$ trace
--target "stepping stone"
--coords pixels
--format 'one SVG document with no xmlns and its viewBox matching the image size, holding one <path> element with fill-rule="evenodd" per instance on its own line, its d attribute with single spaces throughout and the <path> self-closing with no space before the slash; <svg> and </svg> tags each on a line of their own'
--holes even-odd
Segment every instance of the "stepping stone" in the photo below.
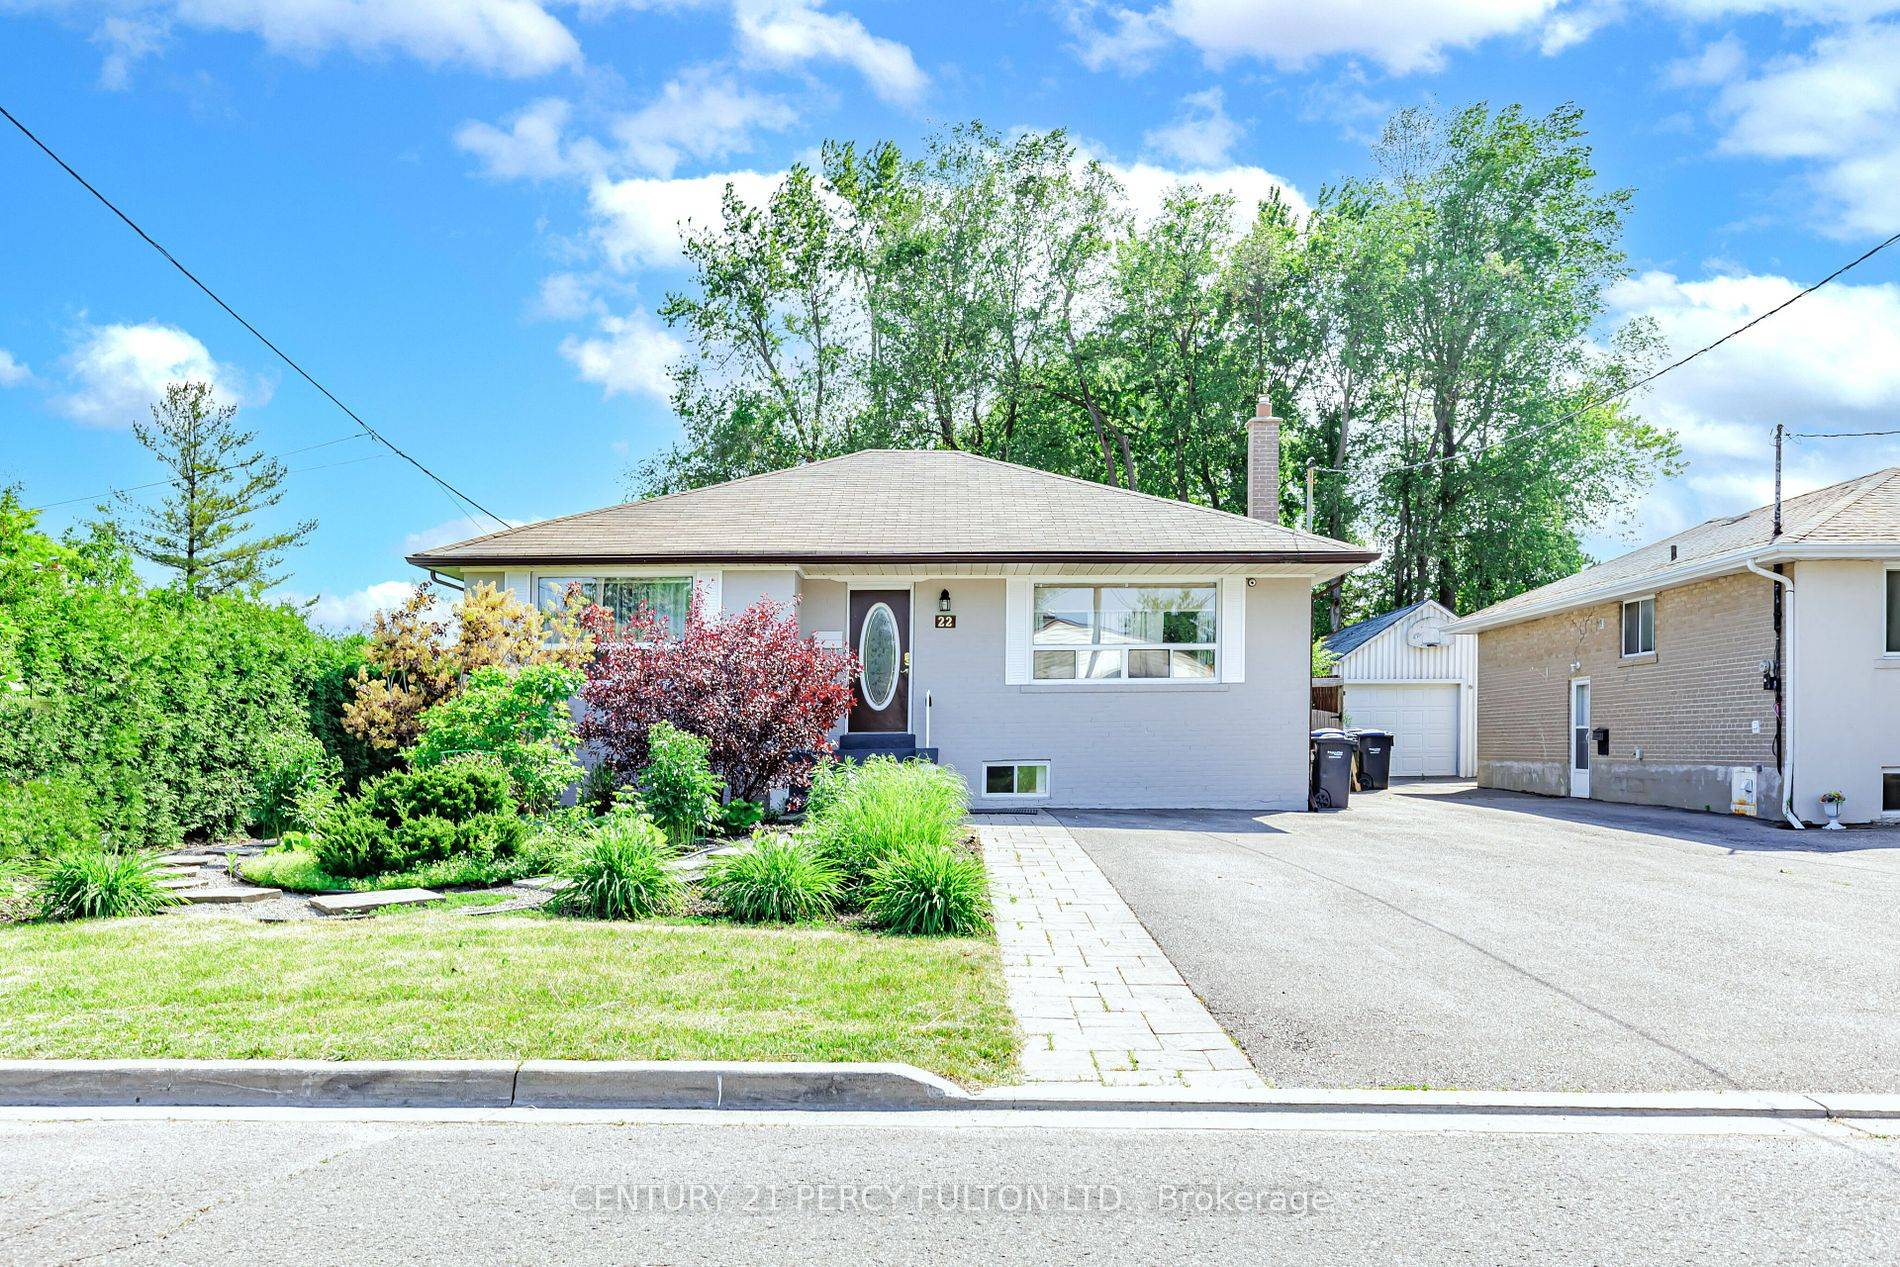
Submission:
<svg viewBox="0 0 1900 1267">
<path fill-rule="evenodd" d="M 209 882 L 202 877 L 192 876 L 178 876 L 160 879 L 157 883 L 157 887 L 169 890 L 180 890 L 193 888 L 205 885 Z"/>
<path fill-rule="evenodd" d="M 198 853 L 173 853 L 159 856 L 158 861 L 163 866 L 200 866 L 225 861 L 222 854 L 200 852 Z"/>
<path fill-rule="evenodd" d="M 196 905 L 250 904 L 282 896 L 282 891 L 274 888 L 196 887 L 180 890 L 179 895 L 186 903 Z"/>
<path fill-rule="evenodd" d="M 419 904 L 442 900 L 445 895 L 429 890 L 412 888 L 359 893 L 351 893 L 320 896 L 311 899 L 311 906 L 322 915 L 344 915 L 371 912 L 390 907 Z"/>
<path fill-rule="evenodd" d="M 511 913 L 538 909 L 548 899 L 544 896 L 519 899 L 504 903 L 487 906 L 462 908 L 460 913 L 472 917 Z"/>
<path fill-rule="evenodd" d="M 514 883 L 517 887 L 546 892 L 557 892 L 572 886 L 572 881 L 564 877 L 556 876 L 543 876 L 519 880 Z"/>
</svg>

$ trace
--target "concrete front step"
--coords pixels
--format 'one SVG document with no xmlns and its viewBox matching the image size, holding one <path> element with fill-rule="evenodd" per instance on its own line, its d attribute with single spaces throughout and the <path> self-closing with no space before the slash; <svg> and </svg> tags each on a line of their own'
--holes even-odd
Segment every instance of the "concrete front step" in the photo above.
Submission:
<svg viewBox="0 0 1900 1267">
<path fill-rule="evenodd" d="M 247 904 L 269 900 L 282 896 L 282 890 L 273 888 L 200 887 L 180 889 L 177 894 L 186 904 L 201 905 L 224 905 Z"/>
<path fill-rule="evenodd" d="M 323 895 L 311 899 L 311 906 L 322 915 L 339 915 L 371 912 L 390 907 L 421 904 L 443 900 L 445 895 L 434 891 L 410 888 L 370 892 Z"/>
</svg>

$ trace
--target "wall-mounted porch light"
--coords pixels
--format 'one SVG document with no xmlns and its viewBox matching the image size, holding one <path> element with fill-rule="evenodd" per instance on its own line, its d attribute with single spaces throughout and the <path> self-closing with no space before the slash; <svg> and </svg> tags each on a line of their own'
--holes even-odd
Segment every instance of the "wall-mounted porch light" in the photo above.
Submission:
<svg viewBox="0 0 1900 1267">
<path fill-rule="evenodd" d="M 949 591 L 946 589 L 941 590 L 938 602 L 938 612 L 948 614 L 951 610 L 951 599 Z"/>
</svg>

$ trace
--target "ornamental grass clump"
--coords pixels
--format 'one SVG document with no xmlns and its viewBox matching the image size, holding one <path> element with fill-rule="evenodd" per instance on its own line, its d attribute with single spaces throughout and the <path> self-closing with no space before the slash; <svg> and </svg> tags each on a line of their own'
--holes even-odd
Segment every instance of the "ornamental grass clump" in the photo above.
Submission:
<svg viewBox="0 0 1900 1267">
<path fill-rule="evenodd" d="M 961 838 L 968 805 L 968 788 L 956 773 L 931 762 L 875 757 L 859 766 L 836 771 L 818 810 L 808 814 L 808 828 L 816 848 L 854 884 L 864 881 L 881 861 L 898 849 L 912 847 L 952 848 Z"/>
<path fill-rule="evenodd" d="M 61 854 L 46 864 L 39 875 L 36 893 L 39 919 L 53 921 L 151 915 L 179 902 L 177 895 L 159 885 L 162 877 L 144 854 L 82 848 Z"/>
<path fill-rule="evenodd" d="M 793 923 L 824 918 L 832 913 L 843 882 L 839 871 L 809 847 L 783 833 L 759 833 L 744 851 L 719 860 L 711 869 L 703 885 L 733 919 L 748 923 Z"/>
<path fill-rule="evenodd" d="M 597 919 L 636 920 L 676 910 L 685 895 L 685 884 L 666 864 L 672 855 L 664 834 L 649 819 L 629 813 L 615 813 L 601 820 L 567 860 L 561 873 L 572 883 L 557 894 L 551 905 L 564 913 Z"/>
<path fill-rule="evenodd" d="M 670 841 L 681 848 L 690 848 L 718 816 L 721 781 L 709 763 L 710 745 L 703 738 L 658 721 L 648 731 L 649 760 L 640 775 L 640 791 L 649 813 Z"/>
<path fill-rule="evenodd" d="M 963 936 L 979 932 L 989 927 L 989 907 L 985 871 L 975 857 L 944 845 L 910 845 L 894 850 L 877 865 L 870 878 L 865 909 L 873 925 L 896 933 L 930 936 Z"/>
</svg>

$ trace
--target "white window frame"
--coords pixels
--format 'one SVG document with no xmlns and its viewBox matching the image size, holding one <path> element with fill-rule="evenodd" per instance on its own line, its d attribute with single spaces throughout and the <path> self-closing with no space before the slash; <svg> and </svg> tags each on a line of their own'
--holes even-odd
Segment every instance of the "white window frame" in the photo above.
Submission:
<svg viewBox="0 0 1900 1267">
<path fill-rule="evenodd" d="M 1051 762 L 1046 759 L 1027 759 L 1023 760 L 990 760 L 982 763 L 982 796 L 987 799 L 1016 801 L 1047 800 L 1051 794 Z M 1023 767 L 1040 767 L 1042 771 L 1042 790 L 1038 792 L 1021 792 L 995 793 L 988 791 L 989 774 L 992 769 L 1007 768 L 1016 771 Z M 1018 777 L 1012 773 L 1012 784 Z"/>
<path fill-rule="evenodd" d="M 1229 680 L 1223 676 L 1229 608 L 1224 582 L 1240 578 L 1209 578 L 1164 579 L 1135 576 L 1089 577 L 1030 577 L 1027 584 L 1026 672 L 1023 681 L 1033 686 L 1063 689 L 1135 688 L 1203 686 Z M 1106 588 L 1155 589 L 1212 588 L 1214 595 L 1215 638 L 1206 643 L 1093 643 L 1062 647 L 1037 645 L 1035 638 L 1035 590 L 1039 588 L 1101 589 Z M 1111 678 L 1043 678 L 1035 676 L 1034 659 L 1039 650 L 1084 652 L 1107 650 L 1123 652 L 1123 675 Z M 1127 676 L 1126 653 L 1143 650 L 1192 650 L 1213 652 L 1214 661 L 1209 675 L 1203 678 L 1139 678 Z"/>
<path fill-rule="evenodd" d="M 1656 655 L 1657 626 L 1656 595 L 1650 594 L 1623 600 L 1619 612 L 1619 640 L 1620 658 L 1627 660 L 1647 657 Z M 1627 638 L 1627 609 L 1633 606 L 1640 607 L 1644 602 L 1650 605 L 1650 628 L 1651 644 L 1647 649 L 1629 650 Z M 1641 624 L 1639 610 L 1638 621 L 1639 638 Z"/>
<path fill-rule="evenodd" d="M 1883 582 L 1879 598 L 1879 605 L 1883 654 L 1885 658 L 1900 659 L 1900 645 L 1896 645 L 1896 638 L 1900 636 L 1900 630 L 1886 626 L 1894 587 L 1900 580 L 1900 565 L 1889 564 L 1883 574 Z"/>
<path fill-rule="evenodd" d="M 540 589 L 543 582 L 592 582 L 595 587 L 594 602 L 599 603 L 603 581 L 634 581 L 685 580 L 689 586 L 689 602 L 695 592 L 702 601 L 703 609 L 708 616 L 718 615 L 720 607 L 721 582 L 719 574 L 674 568 L 549 569 L 526 573 L 523 601 L 545 616 L 548 610 L 540 606 Z M 672 631 L 676 637 L 683 631 Z"/>
</svg>

